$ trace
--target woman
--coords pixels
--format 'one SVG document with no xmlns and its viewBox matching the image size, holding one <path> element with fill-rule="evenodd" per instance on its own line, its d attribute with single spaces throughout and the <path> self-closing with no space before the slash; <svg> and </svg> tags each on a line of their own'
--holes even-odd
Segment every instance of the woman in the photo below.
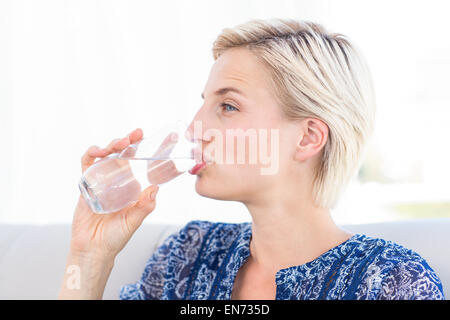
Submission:
<svg viewBox="0 0 450 320">
<path fill-rule="evenodd" d="M 370 73 L 362 56 L 344 35 L 328 33 L 320 24 L 286 19 L 267 20 L 254 20 L 231 29 L 224 29 L 215 42 L 213 52 L 215 61 L 203 93 L 204 103 L 195 116 L 188 130 L 189 135 L 203 147 L 204 158 L 215 157 L 216 163 L 198 166 L 190 173 L 197 174 L 196 191 L 204 197 L 242 202 L 251 214 L 252 222 L 237 224 L 193 221 L 167 239 L 150 258 L 141 277 L 136 283 L 122 286 L 120 293 L 122 299 L 444 299 L 440 280 L 424 259 L 414 252 L 391 242 L 345 231 L 334 223 L 329 212 L 359 168 L 374 127 L 375 103 Z M 109 215 L 94 215 L 80 196 L 74 216 L 70 252 L 67 265 L 78 265 L 83 275 L 79 290 L 69 290 L 66 275 L 59 298 L 101 298 L 115 258 L 148 214 L 153 211 L 158 186 L 151 186 L 142 192 L 139 202 L 131 207 Z M 251 145 L 240 152 L 234 147 L 230 152 L 245 157 L 245 162 L 231 163 L 217 162 L 217 155 L 223 152 L 219 137 L 227 137 L 230 130 L 238 133 L 234 138 L 250 141 L 250 128 L 261 134 L 257 137 L 267 145 L 272 153 L 270 173 L 262 174 L 267 163 L 250 163 Z M 83 171 L 97 159 L 121 150 L 142 137 L 142 130 L 137 129 L 121 140 L 114 140 L 104 149 L 92 146 L 82 158 Z M 199 122 L 203 130 L 216 133 L 197 135 L 194 127 Z"/>
</svg>

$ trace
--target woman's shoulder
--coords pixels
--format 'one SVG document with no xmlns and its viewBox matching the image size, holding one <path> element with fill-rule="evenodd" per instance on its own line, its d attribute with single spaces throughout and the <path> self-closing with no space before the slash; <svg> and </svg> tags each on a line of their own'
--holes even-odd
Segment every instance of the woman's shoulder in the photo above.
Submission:
<svg viewBox="0 0 450 320">
<path fill-rule="evenodd" d="M 355 248 L 353 252 L 355 256 L 359 257 L 360 264 L 364 265 L 363 279 L 361 279 L 361 289 L 360 294 L 377 294 L 378 298 L 389 299 L 444 299 L 442 284 L 438 276 L 426 260 L 417 252 L 393 241 L 361 234 L 354 235 Z"/>
<path fill-rule="evenodd" d="M 357 251 L 365 252 L 370 255 L 377 258 L 381 261 L 387 262 L 390 261 L 393 263 L 398 262 L 413 260 L 417 261 L 424 260 L 419 253 L 415 252 L 415 251 L 395 242 L 378 237 L 374 237 L 363 234 L 357 234 L 352 237 L 353 243 L 354 243 Z"/>
<path fill-rule="evenodd" d="M 403 264 L 414 263 L 422 264 L 426 268 L 432 269 L 427 262 L 420 254 L 415 251 L 395 242 L 381 238 L 368 236 L 363 234 L 357 234 L 353 237 L 356 244 L 356 253 L 365 253 L 365 256 L 373 259 L 369 259 L 381 266 L 388 268 L 392 268 L 397 265 Z"/>
</svg>

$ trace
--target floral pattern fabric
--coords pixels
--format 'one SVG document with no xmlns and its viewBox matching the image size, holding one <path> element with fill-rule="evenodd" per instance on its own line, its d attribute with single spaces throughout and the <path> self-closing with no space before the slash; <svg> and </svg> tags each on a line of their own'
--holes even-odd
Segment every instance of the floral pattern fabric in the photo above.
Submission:
<svg viewBox="0 0 450 320">
<path fill-rule="evenodd" d="M 326 252 L 312 261 L 302 265 L 279 270 L 276 274 L 276 299 L 418 299 L 443 300 L 444 296 L 441 281 L 433 270 L 419 254 L 393 242 L 371 237 L 361 234 L 354 234 L 351 238 Z M 120 299 L 189 299 L 193 300 L 204 299 L 230 299 L 235 277 L 239 269 L 250 255 L 251 223 L 216 223 L 205 221 L 191 221 L 182 229 L 168 237 L 151 256 L 146 265 L 140 280 L 135 283 L 122 286 L 119 295 Z"/>
</svg>

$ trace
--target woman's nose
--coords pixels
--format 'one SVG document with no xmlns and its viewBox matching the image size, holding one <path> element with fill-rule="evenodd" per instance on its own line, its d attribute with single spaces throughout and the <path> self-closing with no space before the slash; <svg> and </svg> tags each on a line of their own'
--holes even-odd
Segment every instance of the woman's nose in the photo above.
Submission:
<svg viewBox="0 0 450 320">
<path fill-rule="evenodd" d="M 199 119 L 194 119 L 190 124 L 187 129 L 185 133 L 185 137 L 188 141 L 193 142 L 200 142 L 210 140 L 208 139 L 204 139 L 206 138 L 204 133 L 205 131 L 204 121 Z"/>
</svg>

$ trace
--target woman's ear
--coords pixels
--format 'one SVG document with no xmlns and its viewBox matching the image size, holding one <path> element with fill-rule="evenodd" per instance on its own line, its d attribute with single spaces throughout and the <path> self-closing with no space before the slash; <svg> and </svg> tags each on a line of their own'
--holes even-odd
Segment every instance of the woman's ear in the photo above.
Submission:
<svg viewBox="0 0 450 320">
<path fill-rule="evenodd" d="M 296 148 L 295 159 L 299 161 L 305 161 L 310 158 L 319 153 L 325 145 L 328 138 L 329 130 L 328 126 L 321 120 L 314 118 L 307 118 L 300 121 L 301 127 L 301 132 L 299 136 Z"/>
</svg>

